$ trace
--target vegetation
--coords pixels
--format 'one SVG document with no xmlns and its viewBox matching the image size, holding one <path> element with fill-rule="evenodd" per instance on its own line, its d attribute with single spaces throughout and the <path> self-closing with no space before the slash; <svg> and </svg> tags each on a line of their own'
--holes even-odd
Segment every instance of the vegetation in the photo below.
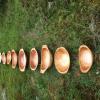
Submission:
<svg viewBox="0 0 100 100">
<path fill-rule="evenodd" d="M 35 46 L 39 53 L 43 44 L 47 44 L 52 52 L 53 55 L 57 47 L 64 46 L 70 52 L 71 58 L 71 67 L 67 75 L 63 75 L 59 74 L 56 70 L 54 64 L 48 69 L 44 75 L 39 74 L 39 70 L 40 64 L 35 72 L 30 70 L 28 64 L 25 72 L 21 73 L 17 67 L 14 71 L 11 67 L 11 65 L 4 65 L 0 64 L 0 100 L 100 100 L 100 56 L 98 56 L 100 53 L 100 0 L 0 0 L 0 52 L 6 52 L 9 50 L 14 49 L 18 52 L 20 48 L 24 48 L 28 56 L 31 48 Z M 78 61 L 77 57 L 78 53 L 78 49 L 81 44 L 86 44 L 91 48 L 95 55 L 94 63 L 89 73 L 85 74 L 80 73 Z"/>
</svg>

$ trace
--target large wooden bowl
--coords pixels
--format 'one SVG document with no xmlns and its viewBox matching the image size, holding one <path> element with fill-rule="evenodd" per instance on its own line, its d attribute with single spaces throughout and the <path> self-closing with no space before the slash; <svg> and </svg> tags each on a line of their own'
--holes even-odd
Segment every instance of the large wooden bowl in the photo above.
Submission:
<svg viewBox="0 0 100 100">
<path fill-rule="evenodd" d="M 90 69 L 93 63 L 93 55 L 90 49 L 85 45 L 81 45 L 79 48 L 79 57 L 80 71 L 83 73 L 87 73 Z"/>
<path fill-rule="evenodd" d="M 30 52 L 30 57 L 29 61 L 30 69 L 34 71 L 34 69 L 35 71 L 38 65 L 38 54 L 35 48 L 32 48 Z"/>
<path fill-rule="evenodd" d="M 19 53 L 18 58 L 19 69 L 22 73 L 23 72 L 25 71 L 26 63 L 26 55 L 23 49 L 20 49 Z"/>
<path fill-rule="evenodd" d="M 70 66 L 70 57 L 68 52 L 64 47 L 61 47 L 57 48 L 57 49 L 54 55 L 54 60 L 55 66 L 58 72 L 62 74 L 63 74 L 67 73 Z"/>
<path fill-rule="evenodd" d="M 52 62 L 52 56 L 50 51 L 47 46 L 48 45 L 44 45 L 42 46 L 41 55 L 41 60 L 40 73 L 45 73 L 46 70 L 51 66 Z"/>
</svg>

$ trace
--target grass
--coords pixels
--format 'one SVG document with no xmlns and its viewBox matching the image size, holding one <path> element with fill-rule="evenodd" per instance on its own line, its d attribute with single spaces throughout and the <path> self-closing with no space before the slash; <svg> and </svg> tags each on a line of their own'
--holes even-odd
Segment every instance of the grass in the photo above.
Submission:
<svg viewBox="0 0 100 100">
<path fill-rule="evenodd" d="M 100 98 L 100 62 L 98 54 L 100 53 L 100 6 L 100 1 L 98 0 L 61 0 L 0 0 L 0 52 L 6 52 L 9 50 L 14 49 L 18 52 L 20 48 L 24 48 L 28 55 L 31 48 L 34 47 L 40 52 L 42 44 L 47 44 L 52 52 L 53 55 L 57 47 L 63 46 L 68 49 L 71 55 L 71 67 L 67 75 L 63 75 L 59 74 L 56 70 L 53 64 L 50 69 L 49 68 L 43 76 L 39 72 L 40 63 L 37 70 L 33 73 L 28 67 L 24 73 L 21 73 L 17 67 L 14 71 L 11 67 L 11 65 L 4 65 L 0 64 L 0 100 L 74 100 L 99 100 Z M 79 46 L 84 43 L 89 46 L 92 50 L 96 56 L 93 66 L 89 73 L 83 74 L 79 72 L 79 66 L 77 58 L 78 50 Z"/>
</svg>

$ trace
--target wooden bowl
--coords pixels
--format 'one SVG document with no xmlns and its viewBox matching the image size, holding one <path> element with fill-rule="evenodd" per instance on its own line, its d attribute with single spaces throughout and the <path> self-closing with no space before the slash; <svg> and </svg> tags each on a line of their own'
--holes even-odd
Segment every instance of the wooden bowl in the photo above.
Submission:
<svg viewBox="0 0 100 100">
<path fill-rule="evenodd" d="M 1 57 L 2 59 L 1 51 L 0 53 L 0 64 L 1 62 Z"/>
<path fill-rule="evenodd" d="M 25 71 L 26 63 L 26 55 L 23 49 L 20 49 L 19 53 L 18 58 L 19 69 L 22 73 L 23 72 Z"/>
<path fill-rule="evenodd" d="M 70 66 L 70 57 L 68 52 L 64 47 L 61 47 L 57 48 L 57 49 L 54 55 L 54 60 L 55 66 L 58 72 L 62 74 L 66 74 L 67 73 Z"/>
<path fill-rule="evenodd" d="M 1 58 L 3 64 L 6 64 L 6 56 L 4 52 L 3 51 Z"/>
<path fill-rule="evenodd" d="M 90 69 L 93 63 L 93 55 L 90 49 L 85 45 L 81 45 L 79 48 L 79 57 L 80 71 L 83 73 L 87 73 Z"/>
<path fill-rule="evenodd" d="M 30 69 L 34 71 L 34 69 L 35 71 L 38 65 L 38 54 L 35 48 L 32 48 L 30 52 L 30 57 L 29 61 Z"/>
<path fill-rule="evenodd" d="M 10 64 L 11 60 L 11 51 L 8 51 L 7 54 L 7 64 Z"/>
<path fill-rule="evenodd" d="M 15 69 L 17 64 L 17 55 L 15 51 L 16 50 L 12 50 L 11 52 L 12 64 L 12 68 Z"/>
<path fill-rule="evenodd" d="M 40 73 L 43 73 L 41 74 L 45 73 L 46 70 L 51 66 L 52 62 L 52 56 L 50 51 L 47 46 L 48 45 L 44 45 L 42 46 L 41 55 L 41 60 Z"/>
</svg>

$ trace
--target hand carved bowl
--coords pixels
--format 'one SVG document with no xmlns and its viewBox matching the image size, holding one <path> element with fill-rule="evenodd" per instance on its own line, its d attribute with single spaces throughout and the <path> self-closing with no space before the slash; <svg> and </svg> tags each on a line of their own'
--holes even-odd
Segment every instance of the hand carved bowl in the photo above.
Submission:
<svg viewBox="0 0 100 100">
<path fill-rule="evenodd" d="M 38 65 L 38 54 L 35 48 L 32 48 L 30 52 L 30 56 L 29 61 L 30 69 L 34 71 L 34 69 L 35 71 Z"/>
<path fill-rule="evenodd" d="M 12 64 L 12 68 L 15 69 L 17 64 L 17 55 L 15 51 L 16 50 L 12 50 L 11 52 Z"/>
<path fill-rule="evenodd" d="M 51 66 L 52 62 L 52 56 L 50 51 L 47 46 L 48 45 L 44 45 L 42 46 L 41 55 L 41 60 L 40 73 L 43 73 L 41 74 L 45 73 L 46 70 Z"/>
<path fill-rule="evenodd" d="M 79 57 L 80 71 L 83 73 L 87 73 L 90 69 L 93 63 L 93 55 L 90 49 L 85 45 L 81 45 L 79 48 Z"/>
<path fill-rule="evenodd" d="M 23 49 L 20 49 L 19 53 L 18 58 L 19 69 L 22 73 L 23 72 L 25 71 L 26 63 L 26 55 Z"/>
<path fill-rule="evenodd" d="M 62 74 L 66 74 L 67 73 L 70 66 L 70 57 L 68 52 L 64 47 L 61 47 L 57 48 L 57 49 L 54 55 L 54 60 L 55 66 L 58 72 Z"/>
</svg>

